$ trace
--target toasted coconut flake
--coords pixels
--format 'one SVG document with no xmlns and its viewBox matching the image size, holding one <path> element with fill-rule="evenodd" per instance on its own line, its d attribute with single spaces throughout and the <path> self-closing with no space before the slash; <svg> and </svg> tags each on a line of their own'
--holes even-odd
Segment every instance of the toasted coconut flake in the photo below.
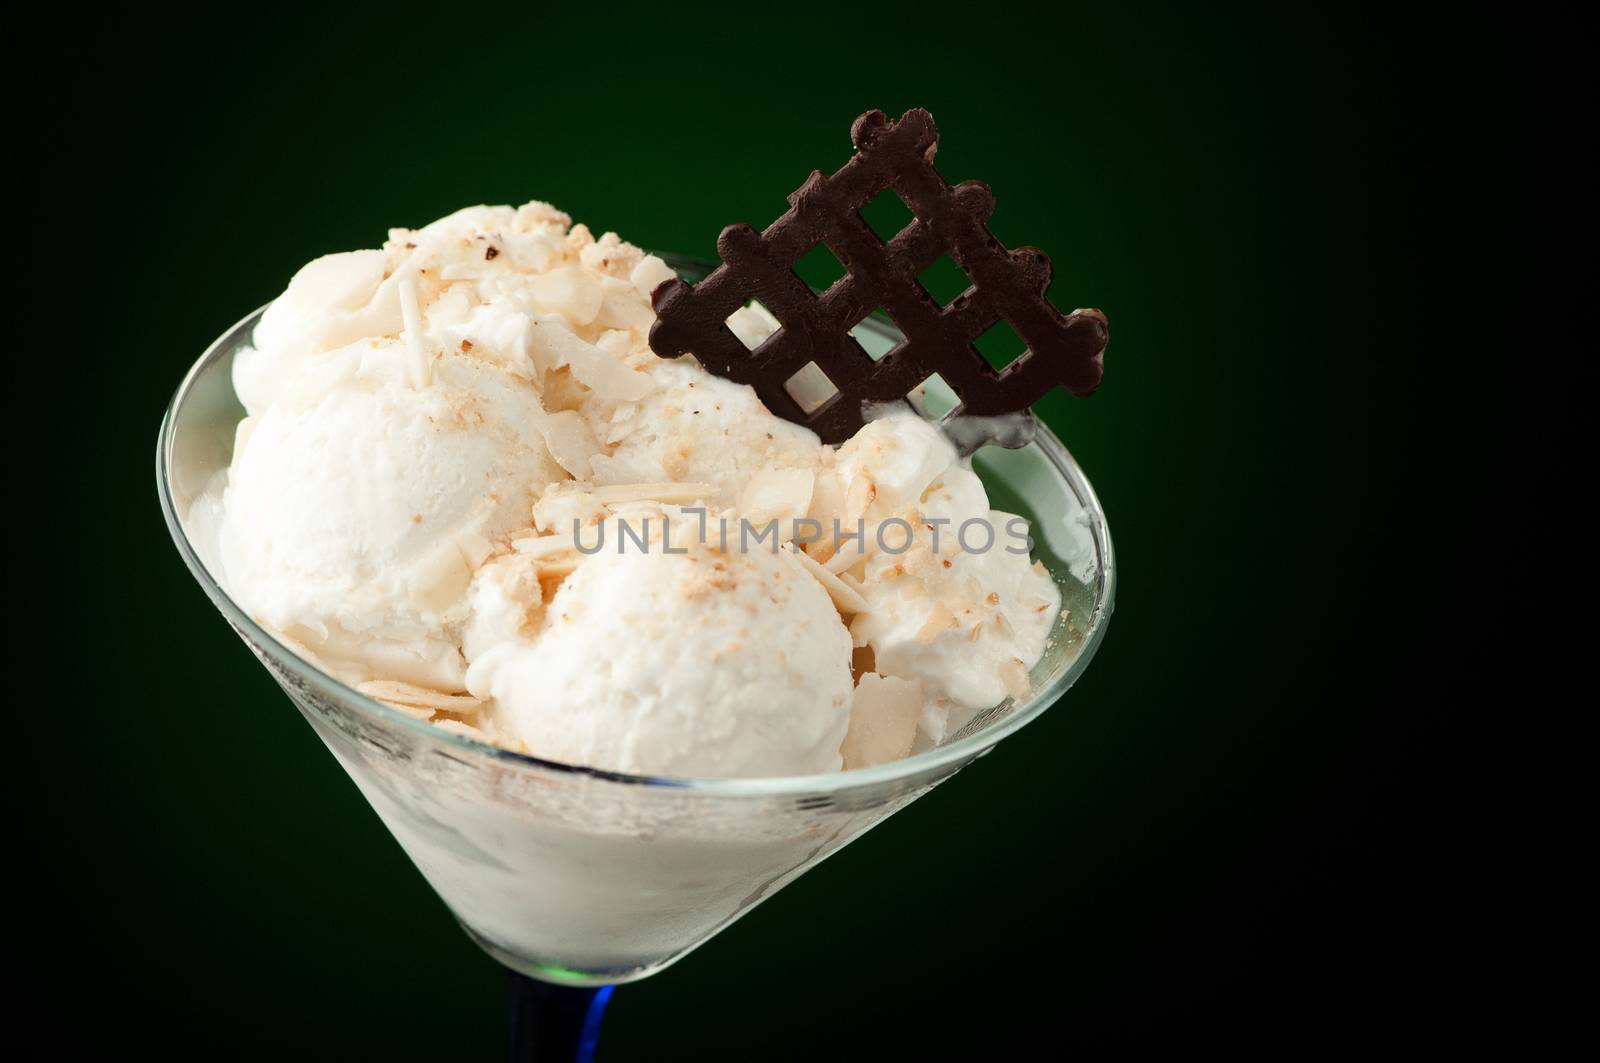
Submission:
<svg viewBox="0 0 1600 1063">
<path fill-rule="evenodd" d="M 569 365 L 561 365 L 534 376 L 539 382 L 540 401 L 545 410 L 552 412 L 563 410 L 580 410 L 583 403 L 590 393 L 590 389 L 575 377 Z"/>
<path fill-rule="evenodd" d="M 660 258 L 654 255 L 647 255 L 631 270 L 629 278 L 638 292 L 646 299 L 650 299 L 655 288 L 664 282 L 677 276 L 676 272 Z"/>
<path fill-rule="evenodd" d="M 595 500 L 608 506 L 632 502 L 645 501 L 673 504 L 702 500 L 715 494 L 715 488 L 708 484 L 693 482 L 667 482 L 657 483 L 622 484 L 597 487 L 591 493 Z"/>
<path fill-rule="evenodd" d="M 599 444 L 588 425 L 576 411 L 566 410 L 548 414 L 539 425 L 546 446 L 557 463 L 576 479 L 587 479 L 591 474 L 591 458 L 601 450 Z"/>
<path fill-rule="evenodd" d="M 1021 659 L 1013 657 L 1001 663 L 999 667 L 999 676 L 1008 693 L 1015 702 L 1021 703 L 1031 695 L 1032 690 L 1027 667 Z"/>
<path fill-rule="evenodd" d="M 357 690 L 370 697 L 394 705 L 414 708 L 448 712 L 459 715 L 471 715 L 480 710 L 483 704 L 479 699 L 463 694 L 450 694 L 400 681 L 373 680 L 357 684 Z"/>
<path fill-rule="evenodd" d="M 869 611 L 869 604 L 860 593 L 846 584 L 837 576 L 787 542 L 784 546 L 784 553 L 794 560 L 797 565 L 817 580 L 828 594 L 838 610 L 845 615 L 861 614 Z"/>
<path fill-rule="evenodd" d="M 1033 571 L 1040 576 L 1048 578 L 1049 572 L 1041 561 L 1035 560 L 1032 566 Z"/>
<path fill-rule="evenodd" d="M 602 294 L 598 281 L 579 268 L 568 266 L 552 270 L 531 279 L 530 286 L 535 308 L 541 312 L 557 314 L 576 326 L 586 326 L 592 323 L 600 311 Z"/>
<path fill-rule="evenodd" d="M 875 483 L 863 475 L 853 480 L 846 492 L 845 507 L 846 522 L 852 523 L 856 520 L 862 518 L 877 496 L 877 488 Z"/>
<path fill-rule="evenodd" d="M 753 475 L 740 493 L 737 510 L 754 525 L 762 526 L 775 518 L 792 537 L 793 521 L 804 515 L 810 507 L 815 485 L 815 473 L 808 469 L 781 469 L 768 466 L 763 468 Z"/>
<path fill-rule="evenodd" d="M 597 320 L 600 324 L 614 329 L 643 331 L 648 329 L 654 321 L 654 314 L 647 297 L 642 297 L 635 286 L 629 282 L 612 277 L 604 277 L 601 282 L 602 300 Z"/>
<path fill-rule="evenodd" d="M 530 334 L 532 345 L 550 363 L 556 366 L 569 366 L 574 378 L 604 399 L 619 401 L 636 401 L 645 397 L 651 389 L 651 377 L 633 369 L 578 337 L 559 322 L 547 319 L 534 322 Z"/>
</svg>

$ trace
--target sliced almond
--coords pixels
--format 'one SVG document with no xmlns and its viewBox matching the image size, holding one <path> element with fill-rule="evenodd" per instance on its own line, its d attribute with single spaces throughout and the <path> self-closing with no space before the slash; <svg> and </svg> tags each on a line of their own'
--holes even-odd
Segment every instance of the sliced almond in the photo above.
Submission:
<svg viewBox="0 0 1600 1063">
<path fill-rule="evenodd" d="M 849 615 L 866 613 L 869 609 L 869 604 L 859 592 L 843 582 L 840 578 L 802 552 L 794 548 L 792 544 L 786 543 L 783 551 L 803 569 L 816 579 L 842 614 Z"/>
<path fill-rule="evenodd" d="M 715 494 L 715 488 L 708 484 L 693 482 L 666 482 L 610 485 L 595 488 L 591 493 L 595 500 L 606 505 L 612 505 L 640 501 L 650 501 L 673 504 L 702 500 Z"/>
<path fill-rule="evenodd" d="M 580 529 L 592 525 L 605 518 L 605 508 L 594 498 L 588 485 L 564 482 L 550 485 L 533 506 L 531 514 L 535 528 L 544 533 L 555 532 L 568 539 Z"/>
<path fill-rule="evenodd" d="M 868 646 L 873 626 L 873 616 L 869 613 L 862 613 L 853 617 L 847 626 L 852 638 L 852 645 L 857 649 Z"/>
<path fill-rule="evenodd" d="M 428 387 L 432 380 L 431 362 L 423 332 L 419 292 L 416 273 L 413 269 L 406 269 L 398 283 L 403 325 L 403 338 L 407 354 L 407 367 L 411 385 L 418 390 Z"/>
<path fill-rule="evenodd" d="M 435 710 L 428 708 L 414 706 L 381 698 L 374 696 L 374 699 L 405 715 L 417 720 L 428 721 L 433 717 Z"/>
<path fill-rule="evenodd" d="M 513 549 L 518 553 L 542 559 L 579 553 L 571 539 L 558 535 L 533 536 L 515 539 L 512 543 Z"/>
<path fill-rule="evenodd" d="M 863 541 L 853 537 L 845 544 L 841 535 L 839 543 L 835 544 L 838 548 L 827 560 L 826 567 L 830 572 L 837 574 L 850 568 L 865 556 L 864 552 Z"/>
<path fill-rule="evenodd" d="M 357 684 L 357 690 L 370 697 L 393 705 L 435 711 L 442 711 L 460 715 L 471 715 L 480 710 L 483 704 L 479 699 L 463 694 L 449 694 L 399 681 L 374 680 Z"/>
</svg>

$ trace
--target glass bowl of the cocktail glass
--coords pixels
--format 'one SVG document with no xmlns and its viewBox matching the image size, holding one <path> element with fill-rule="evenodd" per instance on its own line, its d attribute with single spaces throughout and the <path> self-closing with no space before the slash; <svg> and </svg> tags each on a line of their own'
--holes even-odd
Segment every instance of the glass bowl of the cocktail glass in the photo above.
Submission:
<svg viewBox="0 0 1600 1063">
<path fill-rule="evenodd" d="M 1088 481 L 1060 441 L 1045 427 L 1021 450 L 984 448 L 972 460 L 996 507 L 1029 518 L 1036 553 L 1062 589 L 1064 611 L 1043 658 L 1031 673 L 1032 695 L 980 712 L 937 746 L 891 763 L 825 775 L 721 779 L 640 777 L 543 760 L 447 731 L 363 695 L 300 658 L 230 598 L 215 559 L 215 505 L 243 411 L 230 385 L 233 356 L 249 342 L 259 310 L 222 335 L 196 362 L 180 385 L 160 427 L 156 469 L 160 500 L 174 543 L 201 589 L 283 689 L 473 940 L 517 975 L 540 983 L 518 987 L 523 1037 L 575 1044 L 595 1026 L 600 1002 L 592 991 L 649 976 L 681 958 L 803 873 L 989 750 L 1057 702 L 1085 670 L 1107 626 L 1114 594 L 1114 556 L 1102 512 Z M 856 337 L 876 358 L 899 339 L 891 323 L 873 318 L 856 327 Z M 670 258 L 687 280 L 699 279 L 704 266 Z"/>
</svg>

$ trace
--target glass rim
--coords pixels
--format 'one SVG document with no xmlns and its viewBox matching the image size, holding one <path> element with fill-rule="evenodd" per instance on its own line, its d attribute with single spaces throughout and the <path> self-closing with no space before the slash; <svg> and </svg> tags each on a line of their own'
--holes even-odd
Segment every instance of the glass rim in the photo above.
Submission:
<svg viewBox="0 0 1600 1063">
<path fill-rule="evenodd" d="M 1076 495 L 1084 510 L 1100 559 L 1102 592 L 1093 610 L 1076 656 L 1050 683 L 1005 717 L 964 738 L 895 760 L 870 767 L 801 775 L 720 778 L 633 774 L 543 759 L 446 730 L 387 705 L 326 674 L 297 655 L 235 603 L 199 557 L 178 514 L 170 471 L 178 414 L 198 377 L 236 345 L 242 332 L 251 332 L 265 305 L 245 316 L 215 339 L 188 370 L 164 412 L 157 441 L 156 471 L 159 500 L 168 529 L 184 562 L 214 606 L 239 631 L 295 672 L 298 678 L 338 704 L 354 706 L 380 722 L 408 730 L 445 748 L 558 774 L 584 776 L 610 783 L 664 787 L 728 796 L 763 796 L 844 791 L 891 783 L 926 772 L 932 774 L 978 757 L 1054 705 L 1087 669 L 1103 637 L 1115 602 L 1116 570 L 1111 540 L 1101 505 L 1089 481 L 1060 439 L 1041 420 L 1033 442 Z M 714 264 L 675 254 L 656 252 L 675 268 L 708 273 Z M 869 317 L 862 325 L 896 336 L 887 326 Z"/>
</svg>

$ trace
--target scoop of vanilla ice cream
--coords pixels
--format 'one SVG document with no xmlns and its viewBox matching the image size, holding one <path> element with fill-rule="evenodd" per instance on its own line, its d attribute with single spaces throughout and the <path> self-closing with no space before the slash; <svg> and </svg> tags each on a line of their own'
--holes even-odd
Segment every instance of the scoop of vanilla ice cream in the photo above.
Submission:
<svg viewBox="0 0 1600 1063">
<path fill-rule="evenodd" d="M 463 597 L 473 571 L 489 551 L 489 541 L 527 524 L 532 504 L 547 483 L 565 476 L 551 458 L 539 429 L 541 413 L 533 388 L 494 365 L 458 354 L 437 360 L 429 387 L 414 388 L 407 375 L 407 355 L 398 340 L 372 340 L 343 349 L 314 381 L 304 374 L 241 433 L 225 492 L 219 546 L 227 588 L 248 612 L 309 646 L 321 659 L 349 666 L 363 678 L 399 679 L 447 690 L 461 689 L 463 666 L 452 627 L 464 616 Z"/>
<path fill-rule="evenodd" d="M 677 525 L 669 554 L 658 536 L 648 549 L 612 544 L 580 563 L 543 606 L 529 560 L 514 555 L 489 563 L 472 584 L 468 687 L 479 698 L 493 699 L 496 733 L 542 757 L 625 772 L 710 777 L 786 775 L 838 770 L 852 704 L 851 639 L 826 591 L 786 552 L 719 552 Z"/>
<path fill-rule="evenodd" d="M 666 482 L 704 483 L 712 489 L 708 502 L 735 504 L 758 473 L 775 470 L 814 470 L 823 459 L 823 446 L 812 431 L 771 414 L 752 388 L 709 374 L 691 356 L 672 360 L 655 359 L 641 366 L 649 381 L 646 394 L 638 401 L 620 402 L 589 401 L 584 408 L 589 428 L 602 449 L 592 460 L 592 481 L 601 485 Z M 778 329 L 779 322 L 759 304 L 741 308 L 728 318 L 729 328 L 752 349 Z M 660 271 L 645 262 L 646 283 L 659 283 Z"/>
<path fill-rule="evenodd" d="M 593 481 L 598 484 L 665 482 L 691 482 L 711 485 L 718 499 L 731 503 L 756 473 L 764 468 L 813 469 L 821 462 L 822 446 L 814 432 L 769 413 L 752 388 L 712 375 L 688 358 L 658 361 L 647 370 L 651 386 L 647 395 L 620 408 L 596 408 L 590 425 L 605 451 L 593 459 Z"/>
<path fill-rule="evenodd" d="M 466 208 L 418 230 L 392 229 L 383 248 L 325 256 L 301 269 L 259 322 L 250 348 L 235 355 L 234 385 L 249 414 L 240 426 L 218 536 L 224 578 L 244 607 L 351 681 L 396 680 L 447 690 L 461 690 L 464 665 L 458 646 L 464 588 L 494 539 L 530 524 L 532 505 L 551 483 L 588 475 L 601 448 L 580 412 L 586 404 L 614 404 L 642 398 L 649 389 L 648 292 L 670 269 L 609 233 L 597 238 L 545 203 Z"/>
</svg>

